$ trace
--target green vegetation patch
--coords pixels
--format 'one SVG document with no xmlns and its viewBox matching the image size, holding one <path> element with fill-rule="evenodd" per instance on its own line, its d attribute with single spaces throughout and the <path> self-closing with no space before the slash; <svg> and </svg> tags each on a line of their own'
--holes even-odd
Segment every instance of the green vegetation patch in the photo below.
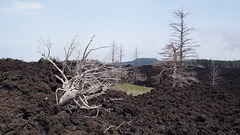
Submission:
<svg viewBox="0 0 240 135">
<path fill-rule="evenodd" d="M 141 94 L 146 93 L 152 90 L 154 88 L 149 87 L 137 86 L 138 85 L 128 84 L 120 84 L 113 86 L 110 88 L 114 90 L 126 92 L 128 96 L 129 95 L 132 94 L 134 96 L 140 95 Z"/>
</svg>

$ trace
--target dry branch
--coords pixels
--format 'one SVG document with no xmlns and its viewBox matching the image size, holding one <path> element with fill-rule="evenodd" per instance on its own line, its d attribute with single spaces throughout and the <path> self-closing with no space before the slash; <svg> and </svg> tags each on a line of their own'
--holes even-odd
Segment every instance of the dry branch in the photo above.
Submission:
<svg viewBox="0 0 240 135">
<path fill-rule="evenodd" d="M 114 128 L 114 126 L 117 131 L 124 123 L 125 125 L 125 123 L 129 125 L 132 121 L 133 120 L 130 121 L 126 123 L 126 122 L 127 121 L 123 121 L 121 124 L 117 125 L 119 126 L 111 125 L 107 128 L 104 130 L 104 134 L 105 133 L 111 128 Z"/>
</svg>

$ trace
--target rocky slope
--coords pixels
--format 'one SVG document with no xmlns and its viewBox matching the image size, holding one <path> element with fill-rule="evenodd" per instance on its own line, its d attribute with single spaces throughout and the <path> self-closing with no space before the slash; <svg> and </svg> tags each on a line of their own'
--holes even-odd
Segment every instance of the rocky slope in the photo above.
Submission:
<svg viewBox="0 0 240 135">
<path fill-rule="evenodd" d="M 193 135 L 198 134 L 240 134 L 240 69 L 224 69 L 221 73 L 223 80 L 219 86 L 210 86 L 208 77 L 209 69 L 194 69 L 198 72 L 199 80 L 202 82 L 186 88 L 179 88 L 173 89 L 169 86 L 160 86 L 148 93 L 135 97 L 126 95 L 125 93 L 109 90 L 106 95 L 101 96 L 98 101 L 91 101 L 103 104 L 99 111 L 99 115 L 95 118 L 97 110 L 74 110 L 70 111 L 66 108 L 56 106 L 54 93 L 57 87 L 61 86 L 60 82 L 54 77 L 56 71 L 50 64 L 38 63 L 27 63 L 20 61 L 8 61 L 0 60 L 0 134 L 34 134 L 50 135 L 59 134 L 94 134 L 150 134 L 189 134 Z M 149 80 L 158 70 L 151 66 L 144 66 L 140 68 L 141 72 L 147 74 L 148 80 L 140 83 L 143 85 L 154 86 L 153 80 Z M 123 98 L 123 100 L 117 101 L 113 101 L 114 98 Z"/>
</svg>

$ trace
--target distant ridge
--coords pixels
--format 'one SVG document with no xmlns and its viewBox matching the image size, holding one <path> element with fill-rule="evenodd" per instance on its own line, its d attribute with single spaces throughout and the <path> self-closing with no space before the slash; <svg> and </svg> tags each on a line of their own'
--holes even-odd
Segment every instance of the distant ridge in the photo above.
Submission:
<svg viewBox="0 0 240 135">
<path fill-rule="evenodd" d="M 214 60 L 208 59 L 210 60 L 206 59 L 190 59 L 188 60 L 184 60 L 184 63 L 189 66 L 197 66 L 197 67 L 201 66 L 206 67 L 212 67 L 212 61 L 214 61 L 216 67 L 221 68 L 240 68 L 240 60 L 229 61 L 227 60 Z M 138 65 L 136 66 L 151 65 L 158 64 L 163 62 L 164 61 L 160 61 L 154 58 L 141 58 L 137 59 L 138 63 L 137 61 Z M 131 61 L 123 62 L 122 65 L 128 65 L 135 66 L 135 61 L 137 60 L 135 60 Z M 119 65 L 119 63 L 115 64 L 118 65 Z"/>
<path fill-rule="evenodd" d="M 137 62 L 138 63 L 137 66 L 149 65 L 153 65 L 159 62 L 157 59 L 153 58 L 141 58 L 137 59 Z M 135 66 L 135 62 L 136 60 L 131 61 L 123 62 L 122 65 L 130 65 Z M 119 63 L 115 64 L 118 65 L 119 65 Z"/>
</svg>

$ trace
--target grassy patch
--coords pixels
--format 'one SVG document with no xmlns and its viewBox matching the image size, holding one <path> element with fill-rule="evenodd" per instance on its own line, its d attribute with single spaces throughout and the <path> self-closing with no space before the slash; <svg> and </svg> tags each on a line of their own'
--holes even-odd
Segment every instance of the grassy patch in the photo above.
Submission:
<svg viewBox="0 0 240 135">
<path fill-rule="evenodd" d="M 140 95 L 141 94 L 146 93 L 152 90 L 154 88 L 149 87 L 137 86 L 138 85 L 126 84 L 120 84 L 116 85 L 112 87 L 111 88 L 111 89 L 121 91 L 126 92 L 128 96 L 129 95 L 132 94 L 134 96 Z"/>
</svg>

